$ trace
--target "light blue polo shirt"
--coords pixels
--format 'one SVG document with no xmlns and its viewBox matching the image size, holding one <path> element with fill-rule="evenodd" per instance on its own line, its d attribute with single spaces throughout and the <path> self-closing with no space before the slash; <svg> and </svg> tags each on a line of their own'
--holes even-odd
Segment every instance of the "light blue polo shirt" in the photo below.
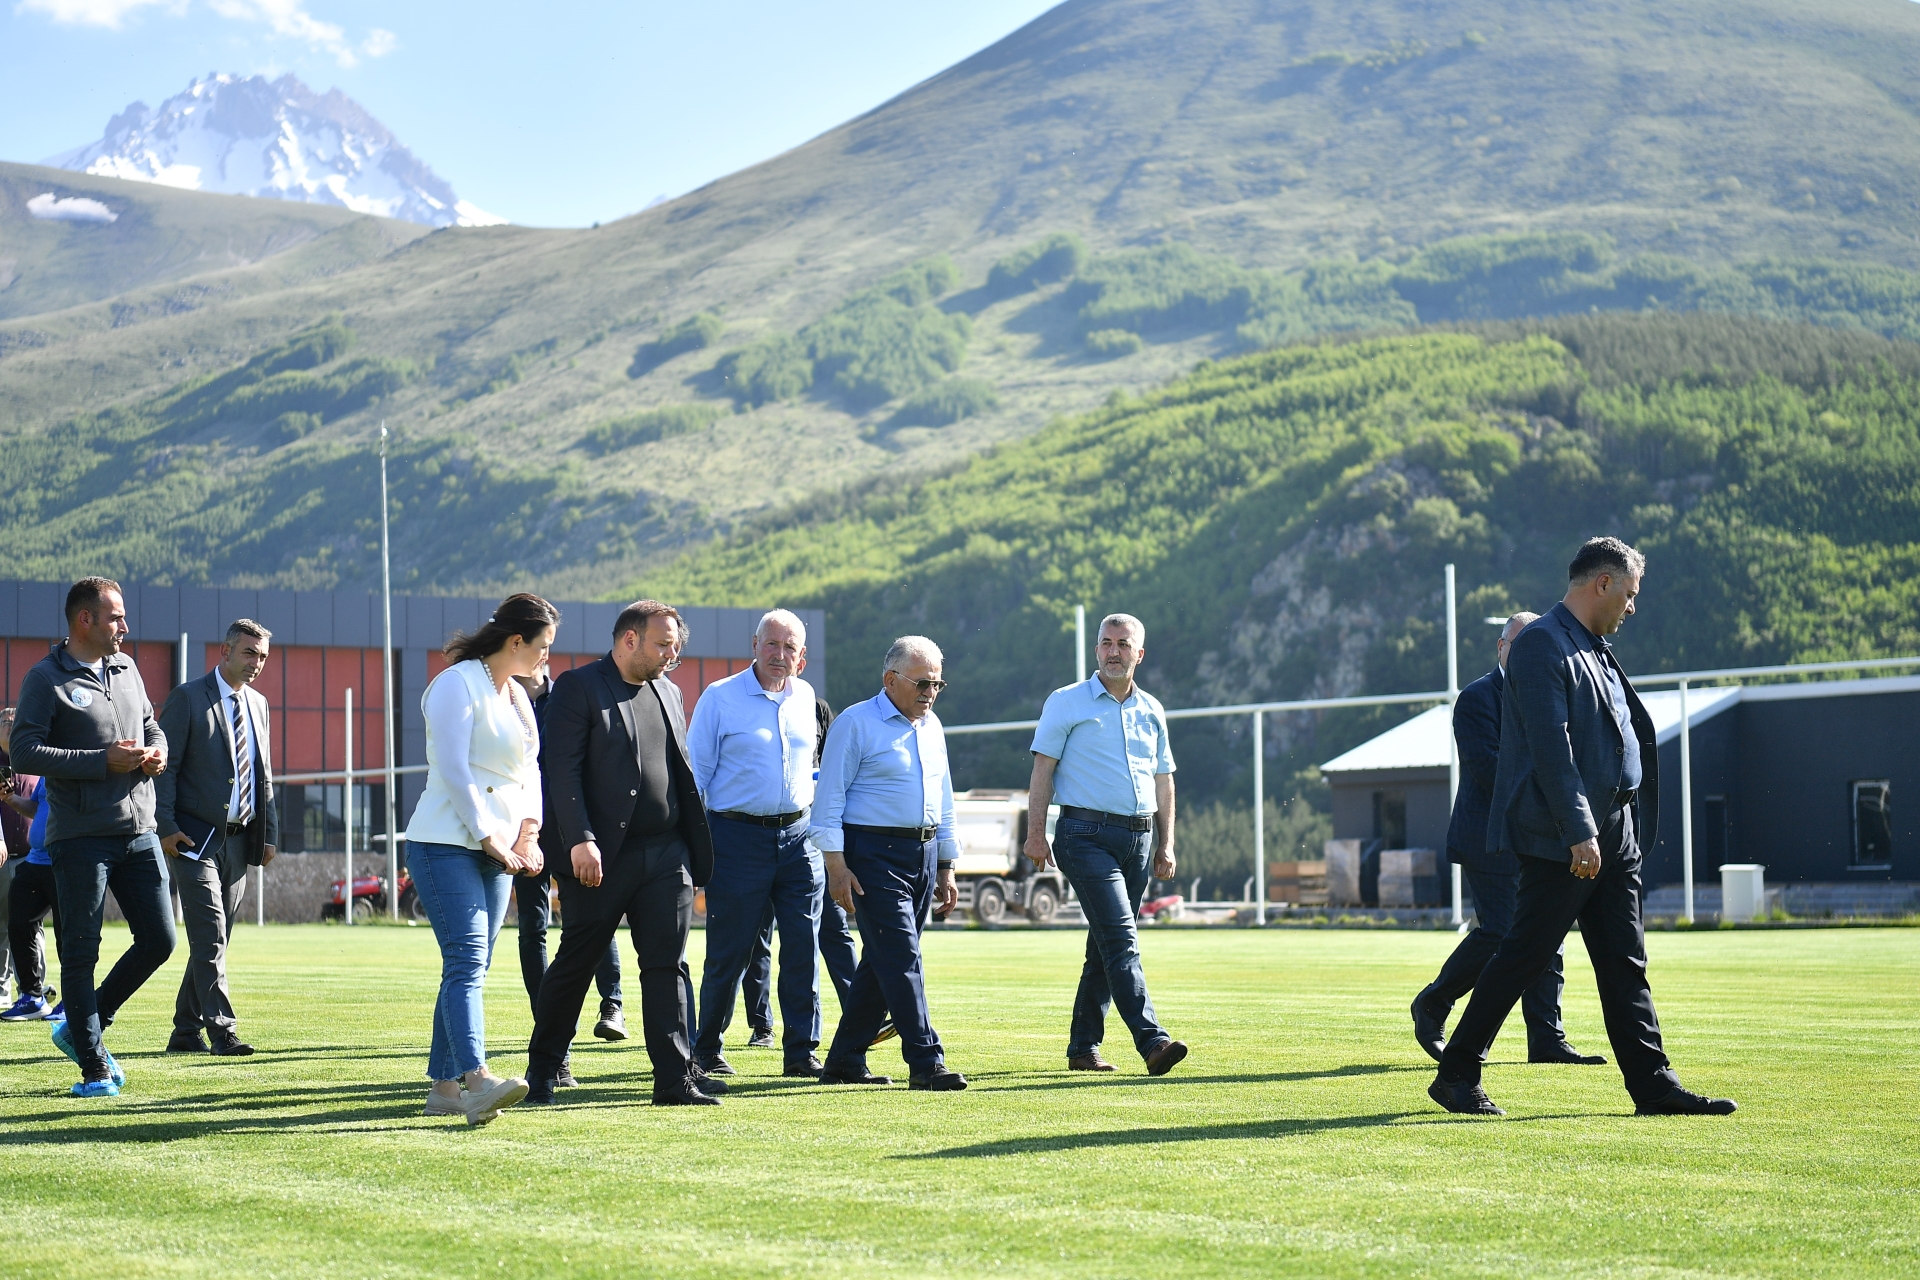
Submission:
<svg viewBox="0 0 1920 1280">
<path fill-rule="evenodd" d="M 1135 685 L 1124 704 L 1116 701 L 1096 674 L 1086 681 L 1056 690 L 1046 701 L 1030 750 L 1059 760 L 1054 777 L 1055 803 L 1122 815 L 1147 816 L 1157 812 L 1154 777 L 1175 772 L 1164 709 L 1157 699 Z"/>
</svg>

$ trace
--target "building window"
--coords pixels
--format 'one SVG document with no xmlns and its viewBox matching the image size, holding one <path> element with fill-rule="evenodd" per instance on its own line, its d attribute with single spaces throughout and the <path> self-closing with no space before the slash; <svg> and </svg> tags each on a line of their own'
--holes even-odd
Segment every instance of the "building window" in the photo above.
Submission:
<svg viewBox="0 0 1920 1280">
<path fill-rule="evenodd" d="M 1888 780 L 1857 780 L 1851 784 L 1853 808 L 1853 830 L 1854 840 L 1852 866 L 1856 869 L 1890 869 L 1892 862 L 1892 832 L 1890 808 L 1890 784 Z"/>
<path fill-rule="evenodd" d="M 1385 849 L 1401 849 L 1406 847 L 1406 796 L 1404 791 L 1378 791 L 1373 793 L 1374 811 L 1374 822 L 1373 833 Z"/>
</svg>

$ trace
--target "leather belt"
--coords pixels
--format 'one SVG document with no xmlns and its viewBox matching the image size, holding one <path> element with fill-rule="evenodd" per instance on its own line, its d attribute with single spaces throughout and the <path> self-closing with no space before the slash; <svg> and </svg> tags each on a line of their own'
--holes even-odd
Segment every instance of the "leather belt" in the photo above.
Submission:
<svg viewBox="0 0 1920 1280">
<path fill-rule="evenodd" d="M 1117 826 L 1136 833 L 1148 832 L 1152 829 L 1153 815 L 1141 816 L 1116 814 L 1073 806 L 1062 806 L 1060 812 L 1062 817 L 1080 821 L 1092 822 L 1101 825 Z"/>
<path fill-rule="evenodd" d="M 770 829 L 783 829 L 805 818 L 805 810 L 790 813 L 771 815 L 758 815 L 735 811 L 718 811 L 716 815 L 733 821 Z"/>
<path fill-rule="evenodd" d="M 923 844 L 933 839 L 937 830 L 936 826 L 907 827 L 869 826 L 849 823 L 844 825 L 844 830 L 885 837 L 916 840 Z"/>
<path fill-rule="evenodd" d="M 249 824 L 245 823 L 227 823 L 225 831 L 228 836 L 238 835 L 245 832 Z"/>
<path fill-rule="evenodd" d="M 1632 805 L 1637 798 L 1637 789 L 1617 791 L 1614 805 L 1615 809 L 1624 809 Z"/>
</svg>

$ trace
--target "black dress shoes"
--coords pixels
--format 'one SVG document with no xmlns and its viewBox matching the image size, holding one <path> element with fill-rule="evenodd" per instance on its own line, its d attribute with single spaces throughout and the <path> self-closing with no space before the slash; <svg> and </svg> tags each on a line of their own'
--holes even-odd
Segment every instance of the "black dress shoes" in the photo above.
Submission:
<svg viewBox="0 0 1920 1280">
<path fill-rule="evenodd" d="M 783 1077 L 793 1077 L 818 1078 L 824 1069 L 817 1057 L 810 1055 L 805 1059 L 787 1063 L 783 1070 Z"/>
<path fill-rule="evenodd" d="M 199 1029 L 195 1029 L 189 1032 L 176 1031 L 171 1034 L 165 1052 L 172 1054 L 185 1053 L 205 1054 L 210 1050 Z"/>
<path fill-rule="evenodd" d="M 238 1036 L 230 1032 L 224 1035 L 214 1034 L 211 1052 L 217 1056 L 252 1056 L 255 1052 L 254 1047 L 240 1040 Z"/>
<path fill-rule="evenodd" d="M 557 1103 L 555 1090 L 558 1080 L 543 1080 L 537 1079 L 529 1079 L 529 1090 L 523 1101 L 523 1105 L 536 1106 L 549 1106 Z"/>
<path fill-rule="evenodd" d="M 690 1072 L 690 1080 L 701 1092 L 714 1097 L 726 1094 L 729 1090 L 728 1084 L 696 1066 Z"/>
<path fill-rule="evenodd" d="M 720 1105 L 720 1100 L 702 1091 L 690 1077 L 664 1088 L 656 1087 L 652 1096 L 652 1106 L 705 1106 Z"/>
<path fill-rule="evenodd" d="M 570 1058 L 563 1058 L 559 1068 L 551 1083 L 554 1088 L 570 1088 L 578 1086 L 578 1081 L 571 1072 Z"/>
<path fill-rule="evenodd" d="M 1737 1104 L 1732 1099 L 1716 1099 L 1697 1094 L 1676 1085 L 1670 1092 L 1660 1098 L 1636 1105 L 1636 1115 L 1728 1115 L 1737 1111 Z"/>
<path fill-rule="evenodd" d="M 1582 1054 L 1567 1042 L 1563 1041 L 1551 1047 L 1529 1051 L 1528 1062 L 1535 1064 L 1585 1065 L 1606 1065 L 1607 1059 L 1600 1055 Z"/>
<path fill-rule="evenodd" d="M 865 1068 L 853 1069 L 839 1069 L 828 1065 L 823 1067 L 817 1078 L 818 1082 L 824 1084 L 888 1085 L 892 1083 L 891 1077 L 871 1074 Z"/>
<path fill-rule="evenodd" d="M 769 1049 L 778 1047 L 773 1028 L 769 1026 L 764 1028 L 754 1028 L 747 1043 L 748 1047 Z"/>
<path fill-rule="evenodd" d="M 624 1041 L 630 1037 L 625 1025 L 623 1011 L 619 1006 L 603 1006 L 600 1015 L 591 1033 L 598 1038 L 611 1042 Z"/>
<path fill-rule="evenodd" d="M 695 1062 L 695 1069 L 709 1076 L 728 1076 L 735 1075 L 736 1071 L 722 1055 L 716 1054 L 709 1057 L 697 1058 Z"/>
<path fill-rule="evenodd" d="M 925 1075 L 910 1075 L 909 1086 L 910 1090 L 927 1091 L 955 1091 L 964 1090 L 968 1083 L 962 1074 L 941 1068 Z"/>
<path fill-rule="evenodd" d="M 1421 990 L 1415 998 L 1411 1007 L 1416 1042 L 1434 1061 L 1438 1062 L 1446 1045 L 1445 1015 L 1437 1015 L 1427 1006 L 1431 987 Z"/>
<path fill-rule="evenodd" d="M 1450 1113 L 1481 1116 L 1501 1116 L 1507 1113 L 1493 1103 L 1481 1086 L 1437 1076 L 1428 1089 L 1430 1097 Z"/>
</svg>

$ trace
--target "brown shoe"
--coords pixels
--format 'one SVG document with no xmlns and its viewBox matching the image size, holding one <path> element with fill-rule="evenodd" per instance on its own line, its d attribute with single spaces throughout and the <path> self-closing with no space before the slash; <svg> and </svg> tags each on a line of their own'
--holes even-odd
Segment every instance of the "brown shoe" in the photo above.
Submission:
<svg viewBox="0 0 1920 1280">
<path fill-rule="evenodd" d="M 1079 1071 L 1108 1072 L 1116 1070 L 1115 1066 L 1103 1059 L 1097 1049 L 1086 1054 L 1070 1057 L 1068 1061 L 1069 1069 Z"/>
<path fill-rule="evenodd" d="M 1188 1055 L 1188 1047 L 1182 1042 L 1170 1039 L 1162 1043 L 1147 1055 L 1146 1062 L 1147 1069 L 1150 1076 L 1163 1076 Z"/>
</svg>

